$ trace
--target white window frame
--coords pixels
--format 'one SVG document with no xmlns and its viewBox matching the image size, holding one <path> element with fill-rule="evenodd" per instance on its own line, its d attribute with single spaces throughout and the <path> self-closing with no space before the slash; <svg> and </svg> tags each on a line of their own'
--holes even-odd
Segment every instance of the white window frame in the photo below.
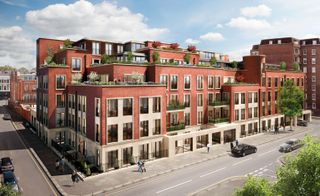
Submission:
<svg viewBox="0 0 320 196">
<path fill-rule="evenodd" d="M 82 59 L 77 57 L 72 57 L 71 62 L 71 66 L 72 72 L 81 72 L 82 70 Z M 74 70 L 73 64 L 74 60 L 79 60 L 80 64 L 80 70 Z"/>
<path fill-rule="evenodd" d="M 192 84 L 191 79 L 191 75 L 184 75 L 184 90 L 191 90 L 191 82 Z M 188 89 L 185 88 L 185 78 L 188 77 L 189 77 L 190 88 Z"/>
<path fill-rule="evenodd" d="M 175 91 L 177 91 L 179 88 L 178 84 L 179 85 L 178 79 L 179 79 L 177 74 L 172 74 L 171 76 L 170 74 L 170 90 Z M 172 89 L 171 87 L 172 87 L 171 83 L 172 79 L 172 77 L 175 77 L 173 76 L 177 77 L 177 88 L 176 89 Z"/>
<path fill-rule="evenodd" d="M 202 75 L 197 75 L 197 90 L 203 90 L 204 86 L 204 76 Z M 200 77 L 200 83 L 198 83 L 199 79 Z"/>
</svg>

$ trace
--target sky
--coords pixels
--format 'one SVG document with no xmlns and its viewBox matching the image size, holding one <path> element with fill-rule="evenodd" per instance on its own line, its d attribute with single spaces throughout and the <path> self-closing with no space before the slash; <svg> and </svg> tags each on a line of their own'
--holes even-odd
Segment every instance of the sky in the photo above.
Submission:
<svg viewBox="0 0 320 196">
<path fill-rule="evenodd" d="M 36 41 L 39 37 L 59 39 L 70 39 L 75 41 L 82 38 L 116 41 L 124 42 L 132 40 L 139 41 L 152 40 L 173 43 L 179 43 L 181 48 L 190 45 L 196 45 L 197 49 L 212 51 L 230 55 L 231 60 L 241 60 L 243 55 L 249 55 L 252 45 L 259 43 L 261 39 L 280 37 L 289 37 L 304 38 L 319 37 L 320 31 L 320 8 L 317 0 L 195 0 L 95 0 L 91 1 L 87 0 L 48 1 L 40 0 L 0 0 L 0 65 L 11 65 L 17 67 L 35 67 L 36 57 Z"/>
</svg>

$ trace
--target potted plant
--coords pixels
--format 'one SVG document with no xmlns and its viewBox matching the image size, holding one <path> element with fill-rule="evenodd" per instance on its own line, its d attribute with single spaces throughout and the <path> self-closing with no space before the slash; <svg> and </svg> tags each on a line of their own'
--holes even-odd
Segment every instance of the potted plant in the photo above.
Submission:
<svg viewBox="0 0 320 196">
<path fill-rule="evenodd" d="M 159 61 L 159 53 L 158 52 L 154 52 L 153 51 L 152 56 L 153 63 L 158 63 Z"/>
<path fill-rule="evenodd" d="M 135 165 L 136 164 L 133 156 L 131 156 L 130 159 L 130 165 Z"/>
</svg>

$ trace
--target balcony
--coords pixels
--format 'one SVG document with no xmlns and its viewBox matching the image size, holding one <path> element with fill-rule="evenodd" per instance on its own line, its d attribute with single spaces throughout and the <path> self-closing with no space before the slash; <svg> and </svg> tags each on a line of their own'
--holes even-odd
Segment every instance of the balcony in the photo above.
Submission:
<svg viewBox="0 0 320 196">
<path fill-rule="evenodd" d="M 229 105 L 229 100 L 216 100 L 212 102 L 209 102 L 209 105 L 212 106 L 216 106 Z"/>
<path fill-rule="evenodd" d="M 183 110 L 185 107 L 185 105 L 183 104 L 178 103 L 180 102 L 172 102 L 168 105 L 167 106 L 167 111 L 174 110 Z"/>
<path fill-rule="evenodd" d="M 175 125 L 171 125 L 167 126 L 167 132 L 175 131 L 185 129 L 185 124 L 183 123 L 179 123 Z"/>
<path fill-rule="evenodd" d="M 220 123 L 229 122 L 229 118 L 227 117 L 225 118 L 219 118 L 209 119 L 209 123 L 211 123 L 215 124 Z"/>
</svg>

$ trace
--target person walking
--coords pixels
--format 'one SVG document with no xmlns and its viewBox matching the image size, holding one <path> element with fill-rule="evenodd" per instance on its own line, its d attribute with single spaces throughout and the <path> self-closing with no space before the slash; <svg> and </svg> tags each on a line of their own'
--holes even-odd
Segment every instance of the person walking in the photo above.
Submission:
<svg viewBox="0 0 320 196">
<path fill-rule="evenodd" d="M 207 145 L 207 153 L 211 152 L 210 151 L 211 144 L 209 142 Z"/>
<path fill-rule="evenodd" d="M 57 171 L 58 170 L 60 166 L 60 164 L 59 159 L 57 159 L 55 163 L 55 167 Z"/>
<path fill-rule="evenodd" d="M 142 172 L 146 172 L 145 164 L 143 160 L 142 162 L 141 167 Z"/>
<path fill-rule="evenodd" d="M 76 181 L 76 175 L 77 175 L 75 170 L 74 169 L 71 175 L 71 177 L 73 184 L 73 186 Z"/>
<path fill-rule="evenodd" d="M 138 167 L 138 172 L 142 172 L 140 173 L 144 172 L 142 170 L 142 163 L 140 159 L 137 163 Z"/>
</svg>

